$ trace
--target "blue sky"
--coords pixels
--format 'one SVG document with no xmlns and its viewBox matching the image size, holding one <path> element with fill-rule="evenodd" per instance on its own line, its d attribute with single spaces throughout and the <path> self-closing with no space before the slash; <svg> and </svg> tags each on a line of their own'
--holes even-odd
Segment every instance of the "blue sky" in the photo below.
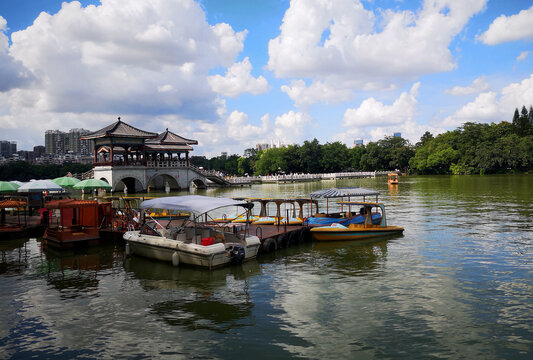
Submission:
<svg viewBox="0 0 533 360">
<path fill-rule="evenodd" d="M 414 144 L 426 130 L 436 134 L 455 128 L 468 121 L 488 123 L 511 119 L 514 109 L 533 104 L 533 1 L 463 0 L 404 1 L 396 0 L 279 0 L 275 1 L 193 0 L 117 0 L 66 2 L 51 0 L 1 0 L 0 5 L 0 139 L 17 141 L 19 149 L 28 149 L 44 143 L 44 131 L 51 129 L 68 130 L 74 128 L 96 130 L 113 122 L 119 116 L 128 123 L 149 131 L 162 131 L 166 128 L 185 137 L 198 139 L 195 155 L 216 156 L 223 151 L 239 154 L 258 143 L 299 144 L 316 137 L 321 143 L 340 141 L 352 146 L 354 140 L 375 141 L 398 131 Z"/>
</svg>

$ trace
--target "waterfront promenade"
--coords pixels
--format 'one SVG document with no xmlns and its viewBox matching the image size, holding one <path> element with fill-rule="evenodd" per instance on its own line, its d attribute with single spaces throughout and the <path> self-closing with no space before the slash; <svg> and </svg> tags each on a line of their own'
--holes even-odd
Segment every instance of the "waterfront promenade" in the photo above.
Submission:
<svg viewBox="0 0 533 360">
<path fill-rule="evenodd" d="M 371 172 L 341 172 L 335 173 L 313 174 L 286 174 L 278 175 L 256 176 L 232 177 L 226 177 L 226 179 L 230 184 L 235 186 L 242 185 L 248 185 L 266 183 L 283 183 L 306 182 L 325 180 L 360 178 L 369 178 L 379 176 L 385 176 L 390 172 L 386 171 L 373 171 Z"/>
</svg>

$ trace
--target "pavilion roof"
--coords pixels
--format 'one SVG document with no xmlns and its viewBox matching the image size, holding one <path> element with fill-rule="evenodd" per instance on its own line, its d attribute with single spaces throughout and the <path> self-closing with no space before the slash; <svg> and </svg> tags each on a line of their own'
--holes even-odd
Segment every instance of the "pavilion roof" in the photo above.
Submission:
<svg viewBox="0 0 533 360">
<path fill-rule="evenodd" d="M 146 144 L 145 147 L 146 150 L 159 151 L 192 151 L 194 150 L 191 146 L 187 145 L 175 145 L 171 144 L 167 145 L 153 144 Z"/>
<path fill-rule="evenodd" d="M 134 127 L 122 121 L 119 116 L 116 122 L 101 129 L 83 136 L 82 139 L 92 139 L 106 137 L 118 137 L 141 138 L 153 138 L 158 136 L 157 133 L 148 132 Z"/>
<path fill-rule="evenodd" d="M 160 134 L 153 138 L 151 138 L 145 142 L 145 144 L 156 145 L 154 144 L 161 145 L 197 145 L 198 141 L 196 140 L 188 139 L 178 135 L 168 130 L 167 127 L 166 131 Z M 191 151 L 193 147 L 189 147 Z"/>
</svg>

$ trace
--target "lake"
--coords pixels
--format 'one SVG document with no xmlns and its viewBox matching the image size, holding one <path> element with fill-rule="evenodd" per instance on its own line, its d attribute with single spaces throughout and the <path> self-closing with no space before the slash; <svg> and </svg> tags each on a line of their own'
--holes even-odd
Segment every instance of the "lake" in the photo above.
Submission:
<svg viewBox="0 0 533 360">
<path fill-rule="evenodd" d="M 502 176 L 453 176 L 401 177 L 399 186 L 388 186 L 385 178 L 361 179 L 204 190 L 197 193 L 213 196 L 293 197 L 306 196 L 312 191 L 327 187 L 360 186 L 379 190 L 387 210 L 388 224 L 406 227 L 403 236 L 370 242 L 308 243 L 269 254 L 242 265 L 210 271 L 170 265 L 138 257 L 125 258 L 123 243 L 112 243 L 92 248 L 59 252 L 42 248 L 39 239 L 1 240 L 0 281 L 0 358 L 144 358 L 269 359 L 276 358 L 343 359 L 450 358 L 481 359 L 530 359 L 533 346 L 533 181 L 526 175 Z"/>
</svg>

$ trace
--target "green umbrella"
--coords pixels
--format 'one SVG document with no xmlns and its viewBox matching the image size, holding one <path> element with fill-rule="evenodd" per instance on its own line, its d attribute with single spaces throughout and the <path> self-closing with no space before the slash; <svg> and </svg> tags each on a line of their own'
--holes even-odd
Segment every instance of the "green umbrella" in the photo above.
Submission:
<svg viewBox="0 0 533 360">
<path fill-rule="evenodd" d="M 10 182 L 4 181 L 0 181 L 0 192 L 16 192 L 19 187 L 19 185 Z"/>
<path fill-rule="evenodd" d="M 106 182 L 102 180 L 96 179 L 88 179 L 79 182 L 75 185 L 72 187 L 75 189 L 88 190 L 101 189 L 105 189 L 107 190 L 112 188 L 113 187 Z"/>
<path fill-rule="evenodd" d="M 80 182 L 80 180 L 76 178 L 72 177 L 64 176 L 66 177 L 59 177 L 52 180 L 54 182 L 64 188 L 72 187 L 78 183 Z"/>
</svg>

